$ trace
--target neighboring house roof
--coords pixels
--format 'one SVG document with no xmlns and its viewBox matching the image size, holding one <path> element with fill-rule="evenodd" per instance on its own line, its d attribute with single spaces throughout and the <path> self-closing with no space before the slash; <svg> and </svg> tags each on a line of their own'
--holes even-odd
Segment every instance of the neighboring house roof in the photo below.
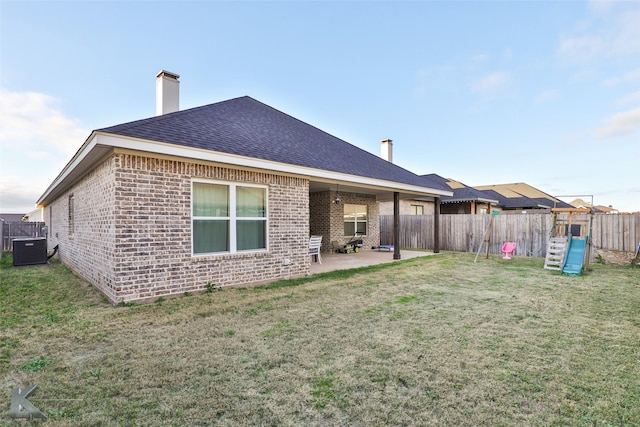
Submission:
<svg viewBox="0 0 640 427">
<path fill-rule="evenodd" d="M 258 101 L 247 96 L 105 128 L 94 131 L 78 152 L 39 200 L 37 204 L 43 204 L 85 173 L 113 148 L 134 149 L 156 153 L 225 163 L 236 166 L 253 167 L 280 172 L 302 174 L 319 183 L 351 183 L 356 187 L 364 185 L 371 189 L 401 192 L 406 195 L 415 194 L 419 195 L 446 196 L 451 194 L 450 189 L 435 182 L 427 181 L 413 173 Z"/>
<path fill-rule="evenodd" d="M 26 215 L 24 214 L 15 214 L 9 213 L 11 214 L 0 214 L 0 219 L 6 222 L 13 222 L 22 221 L 22 218 Z"/>
<path fill-rule="evenodd" d="M 426 175 L 422 175 L 423 178 L 428 179 L 432 182 L 437 182 L 441 185 L 453 191 L 453 196 L 445 196 L 441 197 L 441 203 L 451 203 L 474 202 L 497 204 L 499 200 L 481 191 L 468 186 L 458 181 L 442 177 L 436 174 L 428 174 Z"/>
<path fill-rule="evenodd" d="M 592 208 L 594 212 L 599 213 L 618 213 L 618 210 L 610 206 L 600 205 L 592 206 L 592 203 L 587 202 L 580 198 L 577 198 L 569 203 L 574 207 L 581 208 Z"/>
<path fill-rule="evenodd" d="M 578 198 L 568 203 L 574 207 L 580 208 L 587 207 L 585 208 L 590 208 L 592 207 L 591 203 L 587 202 L 580 198 Z"/>
<path fill-rule="evenodd" d="M 593 207 L 593 208 L 596 213 L 618 213 L 619 211 L 611 206 L 597 205 Z"/>
<path fill-rule="evenodd" d="M 43 214 L 43 210 L 38 208 L 24 215 L 22 219 L 23 221 L 34 222 L 44 222 Z"/>
<path fill-rule="evenodd" d="M 474 188 L 494 197 L 499 200 L 499 206 L 508 209 L 538 209 L 543 208 L 547 209 L 556 208 L 569 208 L 573 206 L 566 203 L 525 183 L 513 183 L 511 184 L 505 184 L 476 186 Z"/>
</svg>

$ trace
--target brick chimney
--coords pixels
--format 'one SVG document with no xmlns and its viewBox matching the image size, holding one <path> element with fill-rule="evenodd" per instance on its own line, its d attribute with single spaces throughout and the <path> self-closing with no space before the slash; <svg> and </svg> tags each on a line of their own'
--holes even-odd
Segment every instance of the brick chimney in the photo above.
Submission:
<svg viewBox="0 0 640 427">
<path fill-rule="evenodd" d="M 163 70 L 158 73 L 156 81 L 156 116 L 178 111 L 179 109 L 179 75 L 165 70 Z"/>
<path fill-rule="evenodd" d="M 381 157 L 385 160 L 392 163 L 393 161 L 393 144 L 391 139 L 385 139 L 381 141 Z"/>
</svg>

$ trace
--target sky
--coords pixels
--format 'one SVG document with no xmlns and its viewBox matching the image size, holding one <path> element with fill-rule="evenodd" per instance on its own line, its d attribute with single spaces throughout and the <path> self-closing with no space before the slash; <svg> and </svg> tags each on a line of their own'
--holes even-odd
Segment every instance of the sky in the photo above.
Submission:
<svg viewBox="0 0 640 427">
<path fill-rule="evenodd" d="M 393 162 L 417 174 L 434 173 L 472 186 L 524 182 L 568 202 L 578 196 L 597 205 L 610 205 L 622 212 L 640 211 L 640 1 L 254 1 L 0 1 L 0 213 L 27 213 L 93 130 L 155 115 L 155 76 L 161 69 L 180 74 L 180 109 L 186 109 L 247 95 L 379 156 L 381 139 L 394 140 Z"/>
</svg>

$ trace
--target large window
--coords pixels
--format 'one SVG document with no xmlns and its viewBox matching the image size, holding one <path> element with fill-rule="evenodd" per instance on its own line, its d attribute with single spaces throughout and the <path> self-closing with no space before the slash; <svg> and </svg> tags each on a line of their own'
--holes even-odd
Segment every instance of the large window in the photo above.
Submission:
<svg viewBox="0 0 640 427">
<path fill-rule="evenodd" d="M 363 235 L 367 233 L 367 205 L 344 204 L 344 236 L 352 236 L 356 234 L 356 232 Z"/>
<path fill-rule="evenodd" d="M 192 185 L 192 246 L 194 255 L 218 253 L 233 253 L 241 251 L 262 250 L 267 249 L 267 190 L 263 187 L 194 181 Z"/>
</svg>

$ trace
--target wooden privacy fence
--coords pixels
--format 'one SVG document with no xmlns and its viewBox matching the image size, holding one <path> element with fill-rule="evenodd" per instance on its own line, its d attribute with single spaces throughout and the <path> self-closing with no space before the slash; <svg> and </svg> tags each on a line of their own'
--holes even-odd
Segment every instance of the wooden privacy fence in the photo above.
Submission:
<svg viewBox="0 0 640 427">
<path fill-rule="evenodd" d="M 629 252 L 635 252 L 640 242 L 640 214 L 620 214 L 614 215 L 596 214 L 593 220 L 593 243 L 596 248 L 601 249 L 622 251 Z"/>
<path fill-rule="evenodd" d="M 0 234 L 2 245 L 2 251 L 12 251 L 12 243 L 14 238 L 45 237 L 44 227 L 46 226 L 44 222 L 2 221 L 1 234 Z"/>
<path fill-rule="evenodd" d="M 552 215 L 548 213 L 528 213 L 524 214 L 502 214 L 495 216 L 489 248 L 491 254 L 500 254 L 504 242 L 516 242 L 517 246 L 514 255 L 521 256 L 545 257 L 547 241 L 552 225 Z M 640 214 L 619 214 L 615 215 L 597 214 L 593 218 L 593 246 L 597 249 L 634 252 L 640 241 Z M 482 242 L 490 220 L 490 215 L 447 215 L 440 215 L 440 250 L 466 252 L 476 252 Z M 400 220 L 400 246 L 404 248 L 433 249 L 434 245 L 433 227 L 434 219 L 433 215 L 401 215 Z M 380 216 L 380 245 L 393 245 L 393 215 Z M 482 251 L 487 252 L 484 246 Z"/>
</svg>

